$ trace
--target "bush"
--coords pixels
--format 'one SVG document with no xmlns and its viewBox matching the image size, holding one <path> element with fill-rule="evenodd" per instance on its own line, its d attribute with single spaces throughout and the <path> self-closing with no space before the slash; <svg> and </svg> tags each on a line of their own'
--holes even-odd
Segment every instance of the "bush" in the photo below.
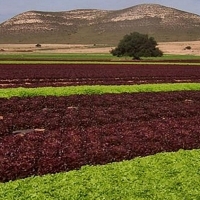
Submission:
<svg viewBox="0 0 200 200">
<path fill-rule="evenodd" d="M 41 44 L 36 44 L 36 47 L 41 47 Z"/>
<path fill-rule="evenodd" d="M 111 50 L 111 54 L 114 56 L 119 56 L 117 57 L 124 56 L 129 56 L 134 58 L 132 59 L 140 59 L 140 57 L 155 57 L 162 56 L 163 54 L 163 52 L 156 47 L 157 45 L 157 43 L 153 37 L 148 37 L 148 35 L 146 34 L 141 34 L 137 32 L 133 32 L 128 35 L 125 35 L 123 39 L 121 40 L 116 48 Z"/>
<path fill-rule="evenodd" d="M 186 50 L 191 50 L 191 46 L 187 46 L 183 49 Z"/>
</svg>

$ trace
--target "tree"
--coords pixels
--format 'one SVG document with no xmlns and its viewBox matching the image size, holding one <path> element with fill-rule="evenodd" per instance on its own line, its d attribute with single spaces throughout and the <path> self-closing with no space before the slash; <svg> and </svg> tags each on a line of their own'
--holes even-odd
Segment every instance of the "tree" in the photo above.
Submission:
<svg viewBox="0 0 200 200">
<path fill-rule="evenodd" d="M 163 52 L 156 47 L 157 45 L 157 43 L 153 37 L 148 37 L 148 35 L 146 34 L 141 34 L 137 32 L 133 32 L 128 35 L 125 35 L 123 39 L 121 40 L 116 48 L 111 50 L 111 54 L 114 56 L 120 57 L 121 56 L 129 56 L 134 58 L 132 59 L 140 59 L 140 57 L 155 57 L 162 56 L 163 54 Z"/>
</svg>

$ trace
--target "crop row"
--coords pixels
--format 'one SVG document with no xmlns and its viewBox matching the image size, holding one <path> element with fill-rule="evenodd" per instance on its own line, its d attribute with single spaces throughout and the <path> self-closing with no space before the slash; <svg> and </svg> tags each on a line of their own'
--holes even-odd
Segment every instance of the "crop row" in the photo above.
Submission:
<svg viewBox="0 0 200 200">
<path fill-rule="evenodd" d="M 130 93 L 149 92 L 163 92 L 184 91 L 199 91 L 200 89 L 200 83 L 162 83 L 158 84 L 150 84 L 128 85 L 85 85 L 75 86 L 49 87 L 27 88 L 22 87 L 16 88 L 0 88 L 0 98 L 22 97 L 46 96 L 64 96 L 77 95 L 81 95 L 110 94 Z"/>
<path fill-rule="evenodd" d="M 200 82 L 200 66 L 184 65 L 174 65 L 170 64 L 160 65 L 159 64 L 155 65 L 148 64 L 148 65 L 143 64 L 137 65 L 125 64 L 121 65 L 117 64 L 70 64 L 37 64 L 33 65 L 13 64 L 0 64 L 0 87 L 17 87 L 21 86 L 26 87 L 53 86 L 80 85 L 94 85 L 101 84 L 105 85 L 112 84 L 116 85 L 123 84 L 129 84 L 156 83 L 183 82 Z"/>
<path fill-rule="evenodd" d="M 94 165 L 130 159 L 140 156 L 144 156 L 154 154 L 158 152 L 173 151 L 180 149 L 189 149 L 200 148 L 200 116 L 199 112 L 200 106 L 200 92 L 173 92 L 169 93 L 156 93 L 118 94 L 92 95 L 77 95 L 66 97 L 43 97 L 21 98 L 15 97 L 8 99 L 0 98 L 0 181 L 7 181 L 34 175 L 39 175 L 77 169 L 84 165 Z"/>
</svg>

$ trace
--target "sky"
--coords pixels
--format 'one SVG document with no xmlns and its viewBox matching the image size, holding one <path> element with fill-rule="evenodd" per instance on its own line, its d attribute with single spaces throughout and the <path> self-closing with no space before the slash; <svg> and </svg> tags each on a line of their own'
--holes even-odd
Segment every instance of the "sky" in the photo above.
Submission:
<svg viewBox="0 0 200 200">
<path fill-rule="evenodd" d="M 193 13 L 200 15 L 200 0 L 0 0 L 0 23 L 1 23 L 13 17 L 18 14 L 28 11 L 32 10 L 43 11 L 65 11 L 77 9 L 93 9 L 112 10 L 116 10 L 125 8 L 140 4 L 147 3 L 154 3 L 166 6 Z"/>
</svg>

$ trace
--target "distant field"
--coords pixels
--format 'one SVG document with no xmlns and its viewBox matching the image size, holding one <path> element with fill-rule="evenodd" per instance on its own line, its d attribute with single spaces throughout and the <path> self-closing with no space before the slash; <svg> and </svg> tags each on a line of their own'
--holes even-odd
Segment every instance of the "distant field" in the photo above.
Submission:
<svg viewBox="0 0 200 200">
<path fill-rule="evenodd" d="M 86 45 L 80 44 L 42 44 L 39 48 L 35 46 L 37 44 L 0 44 L 0 54 L 13 53 L 29 53 L 33 52 L 38 53 L 109 53 L 109 52 L 113 47 L 106 44 L 96 44 L 98 45 L 90 44 L 84 44 Z M 187 55 L 200 55 L 200 41 L 187 41 L 183 42 L 163 42 L 159 43 L 158 47 L 166 54 Z M 187 46 L 191 46 L 191 50 L 185 50 L 183 49 Z"/>
<path fill-rule="evenodd" d="M 164 64 L 199 65 L 200 61 L 200 55 L 188 54 L 165 54 L 161 57 L 153 57 L 141 58 L 141 60 L 134 60 L 130 57 L 117 57 L 113 56 L 108 52 L 103 53 L 97 52 L 100 48 L 95 48 L 93 53 L 87 53 L 87 49 L 89 52 L 89 48 L 84 48 L 84 52 L 64 53 L 52 52 L 51 50 L 48 52 L 44 50 L 39 51 L 35 52 L 30 52 L 20 51 L 16 52 L 8 50 L 0 52 L 0 64 L 124 64 L 156 64 L 160 64 L 164 65 Z"/>
<path fill-rule="evenodd" d="M 0 199 L 70 199 L 74 200 L 119 199 L 171 199 L 200 199 L 199 185 L 200 181 L 199 166 L 200 150 L 200 119 L 200 57 L 199 42 L 177 43 L 159 43 L 165 54 L 160 58 L 146 58 L 141 61 L 135 61 L 127 57 L 120 58 L 114 57 L 108 52 L 112 47 L 104 45 L 51 45 L 45 44 L 38 48 L 33 44 L 14 45 L 10 44 L 0 46 Z M 192 50 L 183 50 L 187 46 L 191 46 Z"/>
</svg>

